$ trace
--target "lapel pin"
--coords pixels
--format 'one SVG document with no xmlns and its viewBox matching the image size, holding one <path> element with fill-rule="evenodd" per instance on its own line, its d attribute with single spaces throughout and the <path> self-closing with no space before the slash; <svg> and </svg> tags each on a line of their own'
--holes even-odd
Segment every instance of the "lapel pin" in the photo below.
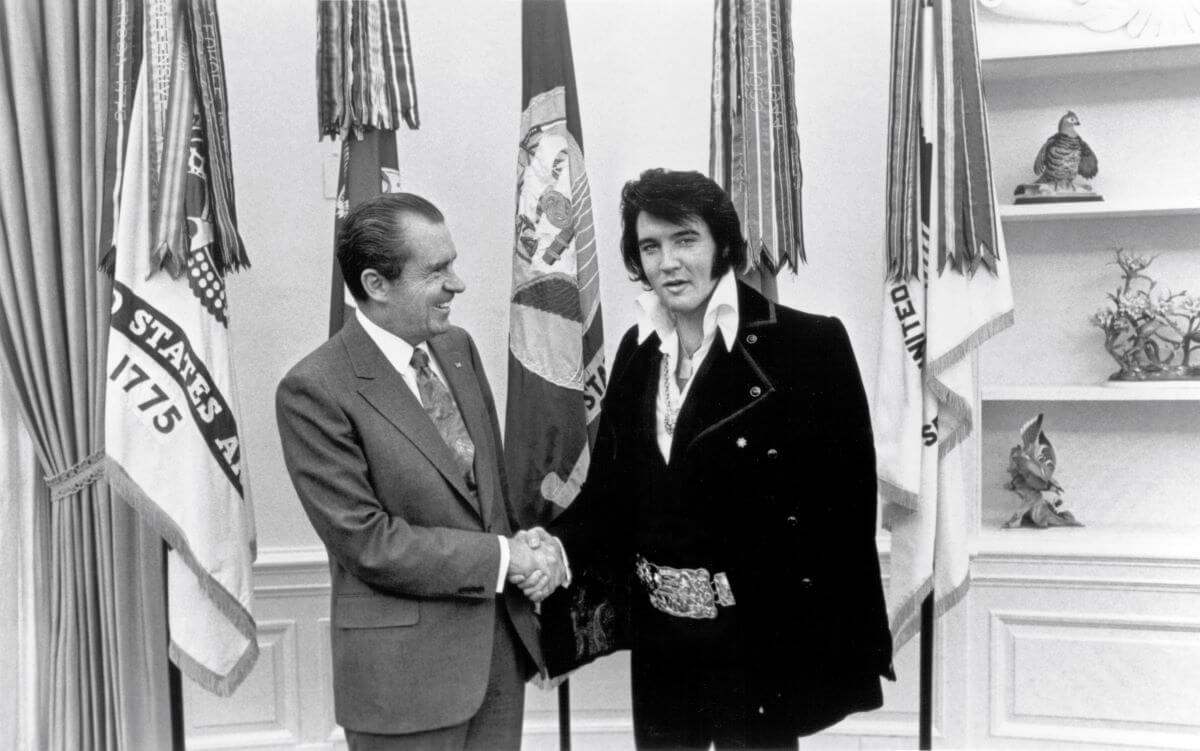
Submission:
<svg viewBox="0 0 1200 751">
<path fill-rule="evenodd" d="M 738 437 L 736 440 L 736 444 L 738 448 L 745 448 L 747 445 L 747 441 L 745 437 Z"/>
<path fill-rule="evenodd" d="M 461 368 L 462 366 L 461 362 L 459 361 L 457 361 L 454 363 L 456 368 Z"/>
</svg>

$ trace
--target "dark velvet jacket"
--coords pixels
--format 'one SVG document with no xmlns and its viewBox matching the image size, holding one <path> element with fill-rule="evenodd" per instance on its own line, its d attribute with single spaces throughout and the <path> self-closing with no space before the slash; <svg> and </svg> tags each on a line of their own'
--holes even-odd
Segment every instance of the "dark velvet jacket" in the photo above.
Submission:
<svg viewBox="0 0 1200 751">
<path fill-rule="evenodd" d="M 670 481 L 651 483 L 676 497 L 653 500 L 686 510 L 693 530 L 698 519 L 712 531 L 698 537 L 709 550 L 698 552 L 726 571 L 742 623 L 748 623 L 757 702 L 803 735 L 819 731 L 850 714 L 882 705 L 881 676 L 892 678 L 891 647 L 876 547 L 876 482 L 874 449 L 865 393 L 847 334 L 838 319 L 802 313 L 776 304 L 739 282 L 739 328 L 731 350 L 718 340 L 700 367 L 677 422 L 669 464 L 657 456 L 654 413 L 661 358 L 657 334 L 638 344 L 636 326 L 623 337 L 611 372 L 589 475 L 580 496 L 549 528 L 565 545 L 574 581 L 543 603 L 542 638 L 550 673 L 559 674 L 638 642 L 630 620 L 629 597 L 646 597 L 634 576 L 633 557 L 639 553 L 661 564 L 685 567 L 692 563 L 687 543 L 660 545 L 637 526 L 646 519 L 647 470 L 669 473 Z"/>
</svg>

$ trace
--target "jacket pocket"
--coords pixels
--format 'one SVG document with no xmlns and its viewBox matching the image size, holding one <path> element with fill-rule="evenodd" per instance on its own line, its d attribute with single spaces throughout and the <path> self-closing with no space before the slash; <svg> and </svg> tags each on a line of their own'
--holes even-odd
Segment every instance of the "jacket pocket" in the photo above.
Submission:
<svg viewBox="0 0 1200 751">
<path fill-rule="evenodd" d="M 340 628 L 358 628 L 365 629 L 415 625 L 419 620 L 419 602 L 411 599 L 378 595 L 344 595 L 334 600 L 333 625 Z"/>
</svg>

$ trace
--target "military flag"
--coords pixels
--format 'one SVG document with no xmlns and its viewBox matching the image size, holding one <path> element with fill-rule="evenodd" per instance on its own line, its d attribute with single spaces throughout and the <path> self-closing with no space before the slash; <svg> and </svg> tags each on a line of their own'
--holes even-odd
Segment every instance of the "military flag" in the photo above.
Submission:
<svg viewBox="0 0 1200 751">
<path fill-rule="evenodd" d="M 252 565 L 255 554 L 254 518 L 244 457 L 228 331 L 230 316 L 225 280 L 228 271 L 248 264 L 235 225 L 219 29 L 213 0 L 193 0 L 186 9 L 166 0 L 145 2 L 144 57 L 131 39 L 123 62 L 138 73 L 114 96 L 115 114 L 127 130 L 114 157 L 121 161 L 114 213 L 115 241 L 113 296 L 107 357 L 105 437 L 109 483 L 166 540 L 170 656 L 184 674 L 216 695 L 230 695 L 253 667 L 258 653 L 255 622 L 251 615 Z"/>
<path fill-rule="evenodd" d="M 420 127 L 405 0 L 320 0 L 318 7 L 318 37 L 317 50 L 319 135 L 342 139 L 335 206 L 334 242 L 349 211 L 367 198 L 401 190 L 395 133 L 403 121 L 411 130 Z M 354 301 L 345 286 L 336 256 L 332 263 L 329 335 L 339 331 Z"/>
<path fill-rule="evenodd" d="M 969 587 L 969 510 L 975 502 L 978 461 L 968 452 L 978 394 L 974 353 L 988 338 L 1012 324 L 1013 306 L 1007 261 L 996 218 L 972 4 L 941 0 L 894 0 L 887 217 L 888 274 L 883 293 L 884 314 L 874 415 L 880 492 L 886 527 L 891 531 L 890 622 L 896 649 L 918 632 L 921 601 L 933 592 L 935 617 L 943 614 L 961 599 Z"/>
<path fill-rule="evenodd" d="M 566 11 L 564 0 L 525 0 L 522 6 L 523 107 L 518 155 L 511 300 L 505 450 L 512 499 L 522 504 L 517 510 L 522 527 L 545 523 L 574 500 L 586 476 L 606 382 L 598 271 L 590 190 L 584 166 L 581 129 Z"/>
<path fill-rule="evenodd" d="M 791 27 L 790 0 L 715 0 L 710 148 L 710 175 L 729 192 L 740 217 L 749 246 L 750 271 L 758 277 L 762 289 L 774 296 L 774 276 L 787 265 L 796 270 L 798 262 L 806 260 L 802 227 L 801 194 L 802 175 L 798 137 Z"/>
</svg>

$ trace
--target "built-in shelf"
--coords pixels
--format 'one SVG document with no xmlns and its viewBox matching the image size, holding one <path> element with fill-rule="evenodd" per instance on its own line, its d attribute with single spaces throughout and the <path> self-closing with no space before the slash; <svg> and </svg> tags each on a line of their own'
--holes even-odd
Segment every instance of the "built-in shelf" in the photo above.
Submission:
<svg viewBox="0 0 1200 751">
<path fill-rule="evenodd" d="M 1077 402 L 1100 401 L 1200 401 L 1200 382 L 1156 382 L 1144 383 L 1085 385 L 1027 385 L 983 386 L 982 397 L 985 402 L 999 402 L 1072 401 Z"/>
<path fill-rule="evenodd" d="M 1171 199 L 1139 200 L 1105 200 L 1099 201 L 1017 205 L 1004 202 L 997 207 L 1002 222 L 1056 221 L 1089 218 L 1132 218 L 1181 215 L 1200 216 L 1200 196 L 1188 196 Z"/>
<path fill-rule="evenodd" d="M 1068 77 L 1111 74 L 1153 70 L 1183 69 L 1200 66 L 1200 38 L 1193 36 L 1145 43 L 1131 42 L 1126 38 L 1122 44 L 1114 45 L 1107 37 L 1097 36 L 1094 44 L 1067 50 L 1048 50 L 1043 45 L 985 52 L 982 62 L 985 79 L 1013 79 L 1047 77 Z"/>
<path fill-rule="evenodd" d="M 1119 527 L 1111 526 L 1059 527 L 1044 529 L 1022 528 L 1009 529 L 985 527 L 971 540 L 972 553 L 976 555 L 1024 556 L 1099 559 L 1145 559 L 1195 562 L 1200 556 L 1200 527 L 1156 527 L 1131 524 Z"/>
</svg>

